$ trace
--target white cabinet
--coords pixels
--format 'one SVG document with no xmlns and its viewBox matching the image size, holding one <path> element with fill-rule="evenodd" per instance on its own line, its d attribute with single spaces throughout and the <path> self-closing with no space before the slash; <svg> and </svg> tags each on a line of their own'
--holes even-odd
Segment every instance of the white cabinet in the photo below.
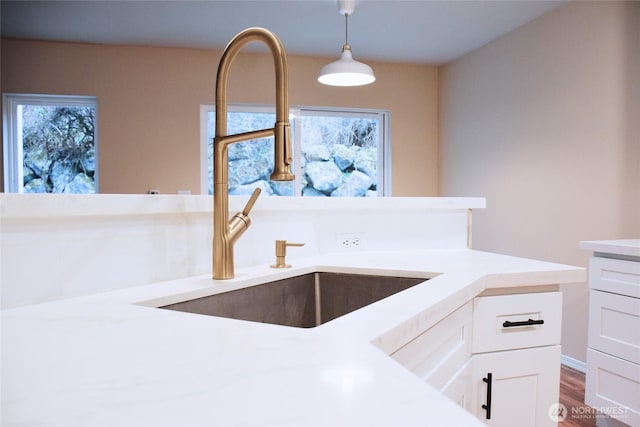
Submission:
<svg viewBox="0 0 640 427">
<path fill-rule="evenodd" d="M 472 302 L 469 302 L 418 336 L 390 356 L 422 379 L 436 388 L 441 389 L 460 368 L 469 360 L 471 353 Z"/>
<path fill-rule="evenodd" d="M 622 423 L 633 426 L 640 426 L 640 257 L 614 253 L 611 249 L 583 246 L 597 251 L 595 256 L 590 258 L 589 269 L 590 302 L 589 311 L 589 328 L 585 390 L 585 402 L 606 415 Z M 604 424 L 607 419 L 600 417 L 596 420 L 599 425 Z M 612 252 L 600 252 L 599 250 L 606 250 Z"/>
<path fill-rule="evenodd" d="M 560 345 L 473 355 L 473 372 L 472 413 L 491 426 L 518 427 L 532 427 L 555 426 L 556 422 L 549 416 L 549 410 L 553 404 L 557 404 L 559 395 L 560 357 Z"/>
<path fill-rule="evenodd" d="M 593 349 L 588 347 L 587 354 L 587 373 L 585 387 L 585 403 L 596 408 L 605 415 L 629 426 L 640 426 L 639 412 L 640 400 L 640 365 L 628 361 Z M 600 426 L 614 423 L 606 423 L 607 418 L 599 417 L 595 423 Z"/>
<path fill-rule="evenodd" d="M 469 357 L 469 359 L 444 386 L 441 390 L 442 394 L 463 408 L 472 413 L 474 412 L 474 401 L 473 396 L 474 388 L 474 384 L 477 377 L 473 370 L 473 359 Z"/>
<path fill-rule="evenodd" d="M 474 307 L 472 351 L 473 355 L 472 412 L 488 424 L 494 426 L 555 426 L 556 422 L 548 414 L 552 405 L 558 403 L 559 395 L 560 363 L 561 352 L 560 347 L 561 313 L 562 300 L 559 292 L 536 293 L 479 297 L 474 299 Z"/>
<path fill-rule="evenodd" d="M 393 353 L 391 357 L 439 390 L 446 396 L 491 426 L 552 426 L 557 425 L 548 414 L 549 408 L 559 400 L 560 359 L 561 294 L 556 292 L 533 293 L 476 297 Z"/>
</svg>

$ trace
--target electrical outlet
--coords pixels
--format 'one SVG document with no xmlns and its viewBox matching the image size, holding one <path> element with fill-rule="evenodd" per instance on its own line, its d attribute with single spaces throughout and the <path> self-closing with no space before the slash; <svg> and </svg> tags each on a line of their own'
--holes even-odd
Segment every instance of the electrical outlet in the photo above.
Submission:
<svg viewBox="0 0 640 427">
<path fill-rule="evenodd" d="M 363 234 L 359 233 L 346 233 L 344 234 L 339 234 L 337 237 L 337 244 L 338 248 L 345 250 L 349 250 L 362 249 L 364 245 Z"/>
</svg>

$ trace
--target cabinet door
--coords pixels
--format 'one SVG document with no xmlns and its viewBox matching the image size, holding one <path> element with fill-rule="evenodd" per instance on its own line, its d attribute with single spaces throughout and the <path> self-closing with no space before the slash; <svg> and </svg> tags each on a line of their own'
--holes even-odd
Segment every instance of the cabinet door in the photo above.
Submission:
<svg viewBox="0 0 640 427">
<path fill-rule="evenodd" d="M 601 409 L 607 415 L 631 426 L 640 426 L 640 365 L 617 357 L 588 348 L 587 353 L 587 371 L 586 378 L 585 403 L 593 407 Z M 610 425 L 618 425 L 614 423 Z"/>
<path fill-rule="evenodd" d="M 473 400 L 471 397 L 473 391 L 473 357 L 464 365 L 457 372 L 444 386 L 441 390 L 442 394 L 466 410 L 472 413 L 472 404 Z"/>
<path fill-rule="evenodd" d="M 467 362 L 471 354 L 471 338 L 472 304 L 469 302 L 442 320 L 391 355 L 392 358 L 437 389 L 441 389 L 458 370 Z"/>
<path fill-rule="evenodd" d="M 473 392 L 472 413 L 489 425 L 511 427 L 515 426 L 526 427 L 556 426 L 557 424 L 549 414 L 551 406 L 558 403 L 559 397 L 560 362 L 560 345 L 537 348 L 481 354 L 473 356 Z"/>
</svg>

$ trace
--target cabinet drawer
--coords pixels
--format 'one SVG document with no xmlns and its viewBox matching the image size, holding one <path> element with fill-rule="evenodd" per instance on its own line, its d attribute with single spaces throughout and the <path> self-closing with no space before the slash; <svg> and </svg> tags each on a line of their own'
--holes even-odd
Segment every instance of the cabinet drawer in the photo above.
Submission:
<svg viewBox="0 0 640 427">
<path fill-rule="evenodd" d="M 638 298 L 640 298 L 640 262 L 631 261 L 599 257 L 591 257 L 589 264 L 589 284 L 590 288 Z"/>
<path fill-rule="evenodd" d="M 562 295 L 558 292 L 539 293 L 478 297 L 474 299 L 473 332 L 472 352 L 477 353 L 560 344 L 561 328 Z"/>
<path fill-rule="evenodd" d="M 469 358 L 471 353 L 471 337 L 472 303 L 469 302 L 421 334 L 391 355 L 391 357 L 431 385 L 438 389 L 442 388 L 446 383 Z"/>
<path fill-rule="evenodd" d="M 640 365 L 623 360 L 616 357 L 588 348 L 587 353 L 587 369 L 585 385 L 585 403 L 598 409 L 602 412 L 631 426 L 640 426 Z"/>
<path fill-rule="evenodd" d="M 640 299 L 628 297 L 606 292 L 591 290 L 589 308 L 589 347 L 608 353 L 629 361 L 640 364 Z"/>
</svg>

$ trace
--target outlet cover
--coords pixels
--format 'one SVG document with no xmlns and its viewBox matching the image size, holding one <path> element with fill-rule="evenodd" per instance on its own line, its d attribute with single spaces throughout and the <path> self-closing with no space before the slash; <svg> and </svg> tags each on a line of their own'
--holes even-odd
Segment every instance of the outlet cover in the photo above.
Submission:
<svg viewBox="0 0 640 427">
<path fill-rule="evenodd" d="M 339 250 L 360 250 L 364 249 L 365 243 L 364 237 L 364 233 L 342 233 L 337 235 L 336 243 Z"/>
</svg>

